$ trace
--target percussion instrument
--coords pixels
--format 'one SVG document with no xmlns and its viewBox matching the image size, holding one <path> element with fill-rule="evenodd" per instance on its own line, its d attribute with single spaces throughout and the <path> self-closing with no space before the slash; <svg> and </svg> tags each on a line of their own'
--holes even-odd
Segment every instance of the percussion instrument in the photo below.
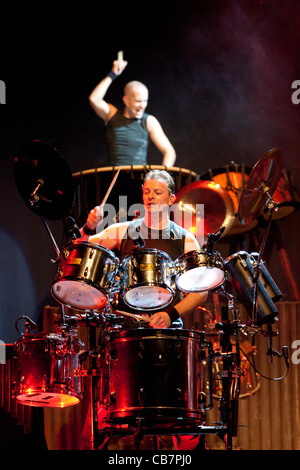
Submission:
<svg viewBox="0 0 300 470">
<path fill-rule="evenodd" d="M 113 423 L 129 423 L 136 420 L 147 420 L 154 427 L 163 424 L 176 422 L 181 429 L 190 422 L 201 424 L 204 418 L 201 402 L 203 387 L 202 378 L 201 353 L 203 346 L 200 333 L 196 331 L 173 329 L 158 330 L 152 329 L 138 329 L 126 331 L 111 332 L 107 348 L 107 360 L 109 367 L 109 416 Z"/>
<path fill-rule="evenodd" d="M 173 267 L 172 261 L 168 254 L 160 250 L 143 248 L 135 250 L 124 258 L 121 265 L 121 275 L 122 283 L 121 294 L 125 303 L 132 308 L 146 311 L 166 307 L 173 299 L 174 293 L 172 277 Z"/>
<path fill-rule="evenodd" d="M 51 291 L 56 300 L 65 305 L 75 309 L 92 311 L 101 309 L 107 304 L 109 296 L 114 288 L 116 287 L 119 261 L 115 254 L 106 248 L 99 245 L 88 242 L 83 242 L 79 239 L 64 247 L 60 259 L 56 275 Z"/>
<path fill-rule="evenodd" d="M 248 312 L 251 312 L 251 308 L 253 301 L 253 288 L 254 284 L 253 280 L 254 268 L 254 264 L 256 261 L 256 255 L 242 251 L 230 256 L 224 261 L 225 269 L 230 276 L 230 279 L 237 292 L 238 298 L 245 307 Z M 279 289 L 270 275 L 263 262 L 259 263 L 261 269 L 258 280 L 257 314 L 258 326 L 269 322 L 273 323 L 278 313 L 275 304 L 281 297 L 282 295 Z"/>
<path fill-rule="evenodd" d="M 191 251 L 182 255 L 176 260 L 174 264 L 176 276 L 176 283 L 179 289 L 185 292 L 191 293 L 192 292 L 201 292 L 211 290 L 217 288 L 223 283 L 225 275 L 223 261 L 220 254 L 215 251 L 200 250 L 198 251 Z"/>
<path fill-rule="evenodd" d="M 232 201 L 234 208 L 234 218 L 232 223 L 227 232 L 229 234 L 238 234 L 253 229 L 258 224 L 258 220 L 252 221 L 251 225 L 244 226 L 240 224 L 237 215 L 239 202 L 242 190 L 248 179 L 251 172 L 251 168 L 244 165 L 232 163 L 232 164 L 214 169 L 210 169 L 205 173 L 201 174 L 199 177 L 200 180 L 211 181 L 220 186 L 229 196 Z"/>
<path fill-rule="evenodd" d="M 118 178 L 104 207 L 107 213 L 103 222 L 103 226 L 116 222 L 121 222 L 132 219 L 135 215 L 135 210 L 138 208 L 142 215 L 143 208 L 142 203 L 142 186 L 146 173 L 150 170 L 156 169 L 165 170 L 167 167 L 160 165 L 127 165 L 129 166 L 103 167 L 78 172 L 73 174 L 73 178 L 75 190 L 75 199 L 73 207 L 73 215 L 75 219 L 79 221 L 82 219 L 82 224 L 85 223 L 87 215 L 91 209 L 100 204 L 106 194 L 111 180 L 119 169 L 120 171 Z M 171 174 L 175 181 L 176 192 L 185 185 L 197 179 L 197 174 L 187 169 L 176 167 L 171 167 L 166 170 Z"/>
<path fill-rule="evenodd" d="M 75 370 L 78 365 L 78 355 L 83 348 L 81 341 L 71 336 L 64 337 L 55 333 L 41 334 L 25 334 L 15 343 L 15 356 L 16 360 L 15 373 L 13 384 L 13 394 L 17 401 L 24 405 L 40 407 L 56 407 L 61 408 L 78 404 L 81 398 L 80 382 L 79 377 L 75 377 Z"/>
</svg>

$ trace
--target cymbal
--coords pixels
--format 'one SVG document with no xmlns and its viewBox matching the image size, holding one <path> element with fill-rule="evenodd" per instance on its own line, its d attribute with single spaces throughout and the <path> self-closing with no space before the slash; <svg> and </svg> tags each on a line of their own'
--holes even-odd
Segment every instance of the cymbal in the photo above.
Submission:
<svg viewBox="0 0 300 470">
<path fill-rule="evenodd" d="M 238 211 L 238 218 L 241 224 L 246 225 L 256 218 L 267 203 L 269 199 L 273 194 L 276 189 L 283 170 L 283 154 L 279 149 L 275 148 L 268 151 L 256 164 L 253 168 L 243 189 L 240 197 Z"/>
<path fill-rule="evenodd" d="M 20 194 L 26 205 L 38 215 L 50 220 L 57 220 L 66 216 L 72 207 L 74 200 L 74 191 L 72 174 L 67 164 L 59 152 L 48 144 L 42 141 L 34 140 L 26 143 L 19 149 L 14 159 L 14 175 L 16 184 Z"/>
<path fill-rule="evenodd" d="M 175 203 L 172 207 L 172 212 L 174 221 L 192 233 L 197 237 L 202 237 L 205 242 L 207 234 L 215 232 L 224 226 L 225 228 L 223 235 L 228 232 L 234 220 L 235 215 L 233 202 L 229 195 L 219 184 L 209 181 L 200 180 L 186 185 L 177 192 Z"/>
</svg>

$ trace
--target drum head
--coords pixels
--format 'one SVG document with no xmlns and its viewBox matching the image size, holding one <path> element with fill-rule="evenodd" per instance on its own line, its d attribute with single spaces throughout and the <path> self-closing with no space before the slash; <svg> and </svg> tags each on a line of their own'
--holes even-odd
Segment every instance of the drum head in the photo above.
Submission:
<svg viewBox="0 0 300 470">
<path fill-rule="evenodd" d="M 158 286 L 140 286 L 130 290 L 125 293 L 123 298 L 125 303 L 132 308 L 142 310 L 151 310 L 165 307 L 172 301 L 173 295 L 167 288 L 163 288 Z"/>
<path fill-rule="evenodd" d="M 52 293 L 56 300 L 62 304 L 69 306 L 75 309 L 92 311 L 102 309 L 107 303 L 107 298 L 96 288 L 86 283 L 73 280 L 62 280 L 52 285 Z"/>
<path fill-rule="evenodd" d="M 185 292 L 191 293 L 194 292 L 203 292 L 209 290 L 215 289 L 223 283 L 224 279 L 224 271 L 218 268 L 213 268 L 202 266 L 196 267 L 189 270 L 177 277 L 176 282 L 179 289 Z"/>
<path fill-rule="evenodd" d="M 42 392 L 39 390 L 35 391 L 30 389 L 24 393 L 17 396 L 16 395 L 16 399 L 20 404 L 30 406 L 39 407 L 64 408 L 68 406 L 73 406 L 79 403 L 80 401 L 78 397 L 66 394 L 56 393 Z"/>
</svg>

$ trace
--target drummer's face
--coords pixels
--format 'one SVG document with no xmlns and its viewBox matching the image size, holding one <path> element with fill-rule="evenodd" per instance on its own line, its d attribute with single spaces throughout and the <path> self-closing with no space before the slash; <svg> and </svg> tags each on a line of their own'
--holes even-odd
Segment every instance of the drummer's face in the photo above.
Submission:
<svg viewBox="0 0 300 470">
<path fill-rule="evenodd" d="M 161 212 L 168 209 L 174 202 L 175 196 L 170 193 L 167 183 L 159 180 L 150 179 L 144 183 L 143 188 L 143 202 L 145 207 L 147 211 L 156 212 L 158 211 Z"/>
<path fill-rule="evenodd" d="M 135 87 L 123 97 L 124 104 L 125 102 L 126 109 L 125 113 L 126 117 L 138 119 L 142 118 L 148 103 L 148 91 L 146 87 L 139 86 Z"/>
</svg>

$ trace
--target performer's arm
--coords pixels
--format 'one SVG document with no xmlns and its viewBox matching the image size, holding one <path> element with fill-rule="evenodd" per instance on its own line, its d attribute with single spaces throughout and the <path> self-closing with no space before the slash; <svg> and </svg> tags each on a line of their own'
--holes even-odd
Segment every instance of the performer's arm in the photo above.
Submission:
<svg viewBox="0 0 300 470">
<path fill-rule="evenodd" d="M 168 138 L 164 132 L 160 124 L 157 119 L 153 115 L 149 115 L 147 119 L 147 126 L 149 133 L 151 139 L 158 149 L 162 152 L 163 156 L 162 165 L 169 167 L 174 166 L 176 158 L 176 154 L 174 149 Z"/>
<path fill-rule="evenodd" d="M 127 65 L 127 61 L 121 60 L 114 60 L 111 72 L 104 78 L 101 81 L 95 88 L 92 92 L 89 97 L 89 102 L 92 107 L 98 116 L 103 119 L 106 125 L 109 120 L 116 112 L 117 108 L 111 104 L 106 102 L 104 99 L 108 89 L 115 78 L 116 78 L 123 72 Z"/>
</svg>

